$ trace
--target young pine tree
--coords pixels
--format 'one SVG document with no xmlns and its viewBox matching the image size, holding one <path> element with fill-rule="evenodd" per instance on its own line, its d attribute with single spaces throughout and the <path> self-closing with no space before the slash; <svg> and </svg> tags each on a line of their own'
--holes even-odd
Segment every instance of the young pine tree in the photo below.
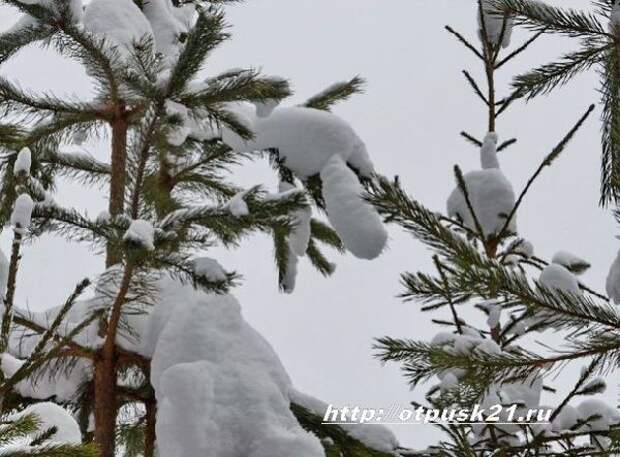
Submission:
<svg viewBox="0 0 620 457">
<path fill-rule="evenodd" d="M 404 299 L 421 303 L 421 311 L 446 314 L 432 321 L 445 329 L 429 342 L 383 337 L 376 344 L 377 355 L 384 362 L 399 362 L 411 386 L 433 381 L 425 397 L 428 403 L 420 407 L 444 409 L 481 407 L 486 410 L 487 423 L 465 424 L 448 416 L 438 426 L 448 437 L 418 455 L 478 456 L 489 455 L 513 456 L 564 455 L 579 456 L 614 455 L 618 452 L 620 413 L 602 400 L 587 397 L 601 393 L 607 384 L 600 376 L 616 368 L 620 351 L 620 314 L 605 296 L 594 291 L 581 282 L 578 276 L 590 267 L 587 261 L 561 250 L 548 261 L 536 256 L 531 243 L 517 230 L 517 212 L 527 198 L 534 198 L 536 178 L 555 162 L 595 107 L 591 106 L 559 143 L 544 157 L 521 192 L 516 195 L 508 178 L 501 169 L 502 150 L 516 142 L 512 139 L 498 145 L 497 123 L 513 102 L 525 96 L 524 85 L 533 76 L 519 77 L 512 92 L 500 99 L 494 75 L 546 31 L 556 30 L 579 36 L 594 27 L 594 17 L 547 8 L 540 2 L 483 0 L 478 2 L 479 47 L 451 28 L 446 28 L 469 50 L 485 70 L 486 88 L 465 71 L 466 79 L 488 113 L 484 140 L 467 133 L 461 134 L 480 151 L 481 169 L 464 173 L 455 166 L 456 187 L 447 200 L 447 216 L 432 211 L 406 194 L 398 181 L 382 180 L 367 196 L 388 222 L 396 223 L 433 250 L 436 273 L 403 273 Z M 541 403 L 541 394 L 552 389 L 545 384 L 550 377 L 572 362 L 585 366 L 567 393 L 548 407 Z M 513 24 L 532 23 L 534 12 L 548 21 L 535 23 L 534 34 L 527 42 L 511 51 L 510 37 Z M 548 338 L 541 346 L 532 344 L 532 335 L 541 341 L 557 331 L 564 335 L 564 345 L 554 348 Z M 604 182 L 616 182 L 609 174 L 614 158 L 611 152 L 604 167 Z M 593 47 L 598 38 L 590 36 L 583 38 Z M 483 319 L 472 318 L 472 311 L 478 310 Z M 552 86 L 564 80 L 556 74 Z M 498 13 L 495 3 L 506 5 Z M 602 25 L 595 27 L 606 36 Z"/>
<path fill-rule="evenodd" d="M 80 0 L 1 0 L 23 14 L 17 25 L 0 36 L 0 65 L 30 44 L 41 44 L 82 65 L 93 82 L 94 96 L 87 100 L 29 91 L 7 78 L 0 78 L 0 143 L 4 150 L 0 198 L 0 226 L 13 231 L 10 256 L 2 262 L 0 282 L 4 308 L 0 335 L 2 409 L 8 413 L 45 400 L 70 410 L 78 421 L 84 443 L 95 442 L 102 457 L 137 456 L 259 455 L 312 457 L 325 455 L 383 456 L 397 448 L 391 436 L 382 449 L 372 450 L 362 434 L 320 425 L 310 399 L 296 392 L 272 348 L 243 320 L 238 302 L 228 293 L 240 277 L 201 253 L 217 243 L 231 248 L 250 233 L 263 232 L 272 236 L 281 289 L 292 292 L 299 258 L 306 257 L 322 274 L 329 275 L 334 269 L 321 250 L 324 245 L 370 260 L 381 253 L 387 237 L 378 213 L 360 195 L 375 172 L 362 140 L 346 122 L 329 112 L 332 105 L 359 91 L 362 81 L 358 78 L 331 87 L 297 107 L 277 107 L 291 92 L 288 81 L 241 68 L 206 78 L 199 74 L 213 50 L 230 36 L 219 1 L 93 0 L 83 7 Z M 88 244 L 105 256 L 105 270 L 98 278 L 79 281 L 64 303 L 44 313 L 30 313 L 16 302 L 23 242 L 35 243 L 45 233 Z M 280 177 L 279 191 L 270 194 L 259 186 L 242 190 L 228 181 L 228 167 L 256 154 L 269 157 Z M 109 209 L 95 218 L 53 199 L 60 178 L 71 179 L 105 192 Z M 68 145 L 107 140 L 110 154 L 100 159 L 67 150 Z M 324 211 L 331 226 L 312 216 L 312 206 Z M 88 455 L 88 446 L 74 455 Z"/>
</svg>

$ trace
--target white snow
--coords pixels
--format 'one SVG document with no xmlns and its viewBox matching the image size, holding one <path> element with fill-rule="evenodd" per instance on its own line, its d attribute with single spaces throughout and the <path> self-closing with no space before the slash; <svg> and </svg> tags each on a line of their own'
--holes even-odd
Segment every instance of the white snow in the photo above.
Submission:
<svg viewBox="0 0 620 457">
<path fill-rule="evenodd" d="M 373 171 L 364 143 L 348 123 L 332 113 L 304 107 L 276 107 L 268 117 L 258 117 L 254 106 L 246 103 L 229 104 L 229 109 L 247 125 L 255 134 L 254 139 L 249 141 L 244 140 L 229 129 L 224 128 L 222 132 L 224 142 L 239 152 L 277 148 L 281 159 L 301 179 L 318 174 L 333 155 L 338 155 L 347 162 L 351 159 L 356 163 L 352 163 L 364 176 L 369 176 Z"/>
<path fill-rule="evenodd" d="M 361 442 L 369 448 L 384 452 L 391 453 L 399 447 L 399 443 L 392 431 L 384 426 L 377 425 L 339 424 L 349 435 Z M 318 416 L 325 417 L 325 412 L 327 411 L 328 405 L 322 401 L 298 391 L 291 390 L 291 401 L 303 407 Z"/>
<path fill-rule="evenodd" d="M 485 236 L 499 232 L 505 224 L 507 218 L 515 204 L 515 195 L 511 184 L 500 170 L 496 155 L 497 134 L 489 133 L 485 138 L 480 154 L 482 170 L 470 171 L 463 176 L 470 202 L 479 223 Z M 447 210 L 449 217 L 462 220 L 464 225 L 472 230 L 476 230 L 475 221 L 464 195 L 458 185 L 450 195 L 447 201 Z M 516 234 L 516 214 L 511 220 L 507 230 Z"/>
<path fill-rule="evenodd" d="M 570 405 L 566 405 L 558 414 L 552 423 L 553 430 L 559 432 L 565 430 L 570 430 L 578 422 L 581 417 L 580 413 L 577 409 Z"/>
<path fill-rule="evenodd" d="M 203 277 L 211 282 L 219 282 L 227 280 L 227 276 L 225 271 L 218 261 L 212 258 L 206 257 L 201 257 L 192 260 L 192 264 L 194 272 L 197 276 Z"/>
<path fill-rule="evenodd" d="M 484 21 L 487 36 L 490 42 L 495 46 L 501 43 L 502 48 L 506 48 L 510 46 L 512 32 L 514 20 L 511 16 L 506 19 L 506 24 L 504 27 L 504 17 L 495 15 L 491 13 L 496 9 L 493 6 L 493 0 L 482 0 Z M 479 36 L 482 41 L 483 38 L 482 23 L 478 9 L 476 9 L 478 18 L 479 28 Z M 504 30 L 504 33 L 502 37 L 502 30 Z"/>
<path fill-rule="evenodd" d="M 146 39 L 153 38 L 153 29 L 144 15 L 132 0 L 93 0 L 85 9 L 83 21 L 85 30 L 100 38 L 104 38 L 108 44 L 114 47 L 122 58 L 126 58 L 131 54 L 134 44 Z"/>
<path fill-rule="evenodd" d="M 603 431 L 608 430 L 611 425 L 618 424 L 620 423 L 620 412 L 615 408 L 611 407 L 604 401 L 597 399 L 589 399 L 582 402 L 577 408 L 582 420 L 595 415 L 600 415 L 600 417 L 591 421 L 586 425 L 583 425 L 578 429 L 583 430 L 590 430 Z"/>
<path fill-rule="evenodd" d="M 606 281 L 606 292 L 610 299 L 616 304 L 620 304 L 620 250 L 617 256 L 610 268 Z"/>
<path fill-rule="evenodd" d="M 152 251 L 155 249 L 154 244 L 155 229 L 149 221 L 137 219 L 139 220 L 133 220 L 124 235 L 122 240 L 133 242 L 147 250 Z"/>
<path fill-rule="evenodd" d="M 158 401 L 157 437 L 160 455 L 168 457 L 290 457 L 290 450 L 295 448 L 295 455 L 301 457 L 324 457 L 323 450 L 318 439 L 303 430 L 289 410 L 291 383 L 274 350 L 242 317 L 239 304 L 231 295 L 209 295 L 170 280 L 163 280 L 161 284 L 159 297 L 142 338 L 141 353 L 147 354 L 152 351 L 151 379 Z"/>
<path fill-rule="evenodd" d="M 36 415 L 40 421 L 41 425 L 40 431 L 43 432 L 48 430 L 53 427 L 57 427 L 57 431 L 46 441 L 46 444 L 81 444 L 82 438 L 80 430 L 78 425 L 69 412 L 57 404 L 50 402 L 43 402 L 31 405 L 18 413 L 12 416 L 13 419 L 31 414 Z"/>
<path fill-rule="evenodd" d="M 378 257 L 386 246 L 388 235 L 380 217 L 374 208 L 360 197 L 363 190 L 356 176 L 347 166 L 342 157 L 335 155 L 327 162 L 320 174 L 323 185 L 323 192 L 328 220 L 341 238 L 345 247 L 358 258 L 371 259 Z"/>
<path fill-rule="evenodd" d="M 299 259 L 296 253 L 292 249 L 289 244 L 287 261 L 283 277 L 281 278 L 280 283 L 282 290 L 286 293 L 290 294 L 294 292 L 298 270 L 298 265 Z"/>
<path fill-rule="evenodd" d="M 556 264 L 550 264 L 544 268 L 540 275 L 539 280 L 540 283 L 547 288 L 553 290 L 560 290 L 567 293 L 571 293 L 577 295 L 581 295 L 582 293 L 576 276 L 563 266 Z"/>
<path fill-rule="evenodd" d="M 146 0 L 143 6 L 143 12 L 151 25 L 155 39 L 156 49 L 164 58 L 164 63 L 170 66 L 174 65 L 180 54 L 182 45 L 179 40 L 180 35 L 189 31 L 189 25 L 175 10 L 177 9 L 172 4 L 170 0 Z"/>
<path fill-rule="evenodd" d="M 167 139 L 170 144 L 178 147 L 182 145 L 190 134 L 192 130 L 188 127 L 190 116 L 188 108 L 177 102 L 168 99 L 165 104 L 166 112 L 169 116 L 173 116 L 179 117 L 182 121 L 182 125 L 177 126 L 168 133 Z"/>
<path fill-rule="evenodd" d="M 22 194 L 17 197 L 10 220 L 15 232 L 23 235 L 30 225 L 32 212 L 34 207 L 34 203 L 31 197 L 27 194 Z"/>
<path fill-rule="evenodd" d="M 96 218 L 96 222 L 99 224 L 106 224 L 110 223 L 111 219 L 111 216 L 109 212 L 104 210 L 100 212 Z"/>
<path fill-rule="evenodd" d="M 18 154 L 13 169 L 14 175 L 19 176 L 29 176 L 31 171 L 32 158 L 31 157 L 31 152 L 29 148 L 23 148 Z"/>
<path fill-rule="evenodd" d="M 229 211 L 233 216 L 238 218 L 249 215 L 249 209 L 247 204 L 244 199 L 244 198 L 248 191 L 240 191 L 230 199 L 226 206 Z"/>
<path fill-rule="evenodd" d="M 312 211 L 309 206 L 299 210 L 294 213 L 294 222 L 295 226 L 289 236 L 289 244 L 293 253 L 301 257 L 305 256 L 311 236 L 311 225 Z M 283 193 L 296 191 L 297 189 L 294 185 L 283 181 L 281 181 L 279 185 L 279 192 Z"/>
<path fill-rule="evenodd" d="M 554 255 L 552 259 L 552 263 L 557 264 L 563 266 L 572 272 L 576 274 L 580 274 L 584 272 L 591 266 L 587 261 L 569 252 L 565 251 L 559 251 Z"/>
</svg>

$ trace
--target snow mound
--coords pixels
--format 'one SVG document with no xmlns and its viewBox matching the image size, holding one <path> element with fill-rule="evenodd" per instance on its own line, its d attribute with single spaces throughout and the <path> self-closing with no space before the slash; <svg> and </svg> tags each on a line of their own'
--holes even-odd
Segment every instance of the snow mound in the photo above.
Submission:
<svg viewBox="0 0 620 457">
<path fill-rule="evenodd" d="M 85 30 L 107 41 L 108 45 L 114 46 L 123 59 L 129 57 L 133 49 L 133 45 L 147 38 L 153 38 L 153 29 L 141 10 L 137 7 L 133 0 L 93 0 L 85 9 L 83 21 Z"/>
<path fill-rule="evenodd" d="M 322 170 L 320 175 L 323 183 L 323 191 L 328 219 L 341 238 L 346 248 L 357 257 L 365 259 L 372 259 L 379 256 L 387 243 L 387 232 L 378 214 L 371 205 L 363 200 L 361 196 L 363 189 L 354 173 L 348 168 L 341 157 L 333 156 Z"/>
<path fill-rule="evenodd" d="M 124 235 L 122 240 L 134 243 L 149 251 L 153 251 L 155 248 L 154 243 L 155 229 L 149 221 L 137 219 L 139 220 L 133 220 Z"/>
<path fill-rule="evenodd" d="M 380 425 L 375 425 L 369 426 L 354 424 L 340 424 L 338 425 L 351 436 L 370 448 L 380 451 L 391 453 L 399 447 L 399 443 L 394 434 L 390 429 Z M 328 405 L 322 401 L 303 393 L 293 390 L 291 392 L 291 401 L 303 407 L 312 413 L 321 417 L 325 417 Z"/>
<path fill-rule="evenodd" d="M 82 438 L 79 426 L 67 410 L 56 404 L 51 402 L 43 402 L 31 405 L 16 415 L 12 416 L 13 419 L 27 415 L 36 415 L 41 424 L 40 431 L 44 432 L 54 427 L 58 430 L 46 441 L 46 444 L 81 444 Z"/>
<path fill-rule="evenodd" d="M 318 174 L 333 155 L 338 155 L 346 162 L 353 157 L 363 175 L 368 176 L 374 171 L 369 160 L 364 143 L 350 125 L 339 117 L 329 112 L 303 107 L 276 107 L 269 117 L 258 117 L 255 109 L 252 105 L 239 103 L 230 106 L 232 112 L 247 122 L 255 134 L 254 140 L 246 141 L 228 129 L 223 129 L 223 140 L 235 150 L 244 151 L 260 150 L 272 148 L 278 149 L 280 157 L 286 166 L 296 173 L 301 179 Z"/>
<path fill-rule="evenodd" d="M 11 216 L 10 222 L 16 233 L 24 234 L 30 225 L 32 213 L 34 207 L 34 203 L 31 197 L 27 194 L 22 194 L 16 199 Z"/>
<path fill-rule="evenodd" d="M 496 147 L 498 139 L 496 134 L 492 132 L 486 135 L 480 151 L 481 170 L 472 171 L 467 173 L 463 176 L 469 199 L 477 219 L 485 236 L 498 233 L 505 225 L 506 219 L 512 210 L 516 201 L 514 191 L 511 184 L 504 175 L 499 168 Z M 476 228 L 475 221 L 464 194 L 458 185 L 450 195 L 447 201 L 447 210 L 449 217 L 462 220 L 464 225 L 475 232 Z M 513 233 L 517 232 L 516 215 L 513 215 L 507 229 Z"/>
<path fill-rule="evenodd" d="M 591 267 L 590 263 L 583 259 L 569 252 L 565 251 L 559 251 L 554 255 L 552 259 L 552 263 L 560 265 L 564 267 L 573 273 L 580 274 L 584 272 Z"/>
<path fill-rule="evenodd" d="M 245 196 L 247 193 L 247 191 L 240 191 L 232 197 L 229 201 L 226 206 L 228 210 L 233 216 L 238 218 L 243 217 L 249 215 L 249 209 L 247 204 L 245 200 Z"/>
<path fill-rule="evenodd" d="M 374 171 L 364 143 L 348 123 L 331 113 L 315 109 L 300 107 L 270 107 L 272 113 L 262 107 L 258 116 L 255 106 L 245 103 L 235 103 L 228 106 L 242 124 L 247 126 L 254 134 L 254 139 L 246 141 L 229 129 L 222 128 L 222 140 L 236 151 L 246 151 L 276 149 L 284 165 L 302 179 L 320 174 L 323 182 L 323 194 L 327 207 L 328 219 L 343 241 L 345 247 L 357 257 L 368 259 L 376 258 L 383 250 L 387 241 L 387 233 L 377 212 L 361 198 L 362 187 L 351 166 L 364 177 L 371 177 Z"/>
<path fill-rule="evenodd" d="M 501 171 L 497 169 L 485 169 L 487 170 L 472 171 L 465 174 L 464 179 L 470 202 L 485 236 L 498 233 L 505 224 L 506 218 L 515 204 L 515 196 L 512 186 Z M 447 202 L 447 210 L 449 217 L 462 220 L 464 225 L 475 232 L 476 228 L 474 220 L 462 190 L 457 186 L 450 195 Z M 516 219 L 514 215 L 507 229 L 516 233 Z"/>
<path fill-rule="evenodd" d="M 193 259 L 192 264 L 193 270 L 196 275 L 204 278 L 211 282 L 219 282 L 227 280 L 226 272 L 217 260 L 207 257 Z"/>
<path fill-rule="evenodd" d="M 324 455 L 320 442 L 301 428 L 290 410 L 291 383 L 279 359 L 269 344 L 242 317 L 239 303 L 231 295 L 210 295 L 171 280 L 161 280 L 159 298 L 145 326 L 139 352 L 152 357 L 151 379 L 158 401 L 157 435 L 160 454 L 169 457 L 289 457 L 292 448 L 298 457 L 316 457 Z"/>
<path fill-rule="evenodd" d="M 20 176 L 29 176 L 30 174 L 32 161 L 31 152 L 29 148 L 23 148 L 18 154 L 13 169 L 14 175 Z"/>
<path fill-rule="evenodd" d="M 547 288 L 553 290 L 559 290 L 567 293 L 571 293 L 577 295 L 581 295 L 582 293 L 576 276 L 563 266 L 556 264 L 550 264 L 544 268 L 540 275 L 539 280 L 540 283 Z"/>
<path fill-rule="evenodd" d="M 143 3 L 143 12 L 151 25 L 155 39 L 156 49 L 164 58 L 164 62 L 170 66 L 174 64 L 180 55 L 181 49 L 181 43 L 179 39 L 182 34 L 188 33 L 189 29 L 189 23 L 183 20 L 183 15 L 178 13 L 170 0 L 150 0 Z"/>
</svg>

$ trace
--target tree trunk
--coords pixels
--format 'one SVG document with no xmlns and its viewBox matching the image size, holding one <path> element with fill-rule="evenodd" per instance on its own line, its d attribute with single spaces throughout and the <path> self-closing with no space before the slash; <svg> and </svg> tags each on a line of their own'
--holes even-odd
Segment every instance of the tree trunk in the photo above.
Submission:
<svg viewBox="0 0 620 457">
<path fill-rule="evenodd" d="M 116 375 L 114 358 L 104 353 L 100 359 L 96 361 L 94 369 L 95 373 L 94 379 L 95 385 L 95 442 L 99 447 L 101 457 L 115 457 L 115 440 L 117 408 L 116 387 Z"/>
<path fill-rule="evenodd" d="M 146 413 L 146 419 L 145 444 L 144 457 L 154 457 L 155 453 L 156 433 L 156 416 L 157 406 L 155 398 L 145 401 Z"/>
<path fill-rule="evenodd" d="M 128 122 L 125 116 L 122 114 L 116 117 L 112 124 L 112 143 L 111 166 L 111 174 L 109 204 L 109 212 L 111 216 L 116 216 L 123 213 L 124 207 L 126 180 L 127 146 Z M 106 266 L 109 267 L 119 262 L 120 258 L 119 253 L 111 246 L 107 246 Z M 124 113 L 124 106 L 120 111 Z"/>
</svg>

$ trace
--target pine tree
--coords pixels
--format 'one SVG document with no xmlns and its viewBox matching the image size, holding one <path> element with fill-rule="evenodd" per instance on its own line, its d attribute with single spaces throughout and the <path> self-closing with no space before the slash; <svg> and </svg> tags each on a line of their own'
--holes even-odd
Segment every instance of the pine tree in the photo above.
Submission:
<svg viewBox="0 0 620 457">
<path fill-rule="evenodd" d="M 189 409 L 199 399 L 182 390 L 171 392 L 153 382 L 158 367 L 144 348 L 144 329 L 134 327 L 161 310 L 166 296 L 171 308 L 180 302 L 204 317 L 210 306 L 223 308 L 213 319 L 231 317 L 238 333 L 247 327 L 228 292 L 240 281 L 240 274 L 224 270 L 215 259 L 196 256 L 216 243 L 233 249 L 247 235 L 258 232 L 272 235 L 280 288 L 292 292 L 298 259 L 305 256 L 325 276 L 335 268 L 323 253 L 323 247 L 352 251 L 357 257 L 374 258 L 381 252 L 387 238 L 377 212 L 359 196 L 362 186 L 370 183 L 375 173 L 363 144 L 349 125 L 329 112 L 333 105 L 360 91 L 364 82 L 359 78 L 333 85 L 301 106 L 274 110 L 292 92 L 286 79 L 266 76 L 253 69 L 232 70 L 203 80 L 199 75 L 212 51 L 230 37 L 221 4 L 235 1 L 93 0 L 84 10 L 79 0 L 1 1 L 24 14 L 16 26 L 0 36 L 0 65 L 26 46 L 39 43 L 82 65 L 95 83 L 96 92 L 92 100 L 64 99 L 49 93 L 31 93 L 8 79 L 0 78 L 0 144 L 5 152 L 1 171 L 0 226 L 13 229 L 11 256 L 2 263 L 4 305 L 0 337 L 3 379 L 0 385 L 5 412 L 23 409 L 26 405 L 50 399 L 75 414 L 85 443 L 96 443 L 101 457 L 156 455 L 158 432 L 177 425 L 171 419 L 157 423 L 162 411 Z M 46 233 L 89 244 L 105 256 L 106 270 L 97 280 L 80 280 L 65 302 L 44 316 L 26 311 L 15 303 L 23 241 L 33 242 Z M 107 189 L 109 210 L 94 218 L 54 201 L 53 195 L 60 177 Z M 301 426 L 320 437 L 335 437 L 323 443 L 329 455 L 362 456 L 387 454 L 370 449 L 337 427 L 324 428 L 309 409 L 292 404 Z M 242 190 L 228 181 L 228 167 L 257 155 L 269 158 L 281 180 L 279 192 L 270 194 L 260 186 Z M 209 369 L 209 362 L 182 359 L 168 377 L 194 389 L 208 380 L 181 376 Z M 89 155 L 66 152 L 63 145 L 102 140 L 109 142 L 109 160 L 98 160 Z M 313 147 L 325 140 L 324 130 L 329 127 L 338 148 L 318 148 L 316 158 L 296 143 L 298 137 L 311 138 Z M 315 442 L 299 434 L 297 448 L 277 450 L 299 455 L 318 455 Z M 255 342 L 258 362 L 273 357 L 255 331 L 244 336 Z M 66 448 L 66 455 L 92 455 L 92 447 Z M 311 206 L 324 211 L 334 228 L 311 215 Z M 254 372 L 256 376 L 280 376 L 276 362 L 271 373 Z M 288 435 L 275 432 L 263 438 L 286 440 Z M 202 416 L 221 406 L 207 404 Z M 187 449 L 200 445 L 199 440 L 187 440 Z M 235 443 L 244 443 L 245 436 L 234 436 Z M 165 394 L 166 403 L 160 406 L 157 399 Z M 171 313 L 184 316 L 178 305 Z M 160 439 L 162 446 L 175 440 Z M 94 298 L 82 298 L 88 290 Z M 177 449 L 184 456 L 191 450 Z"/>
<path fill-rule="evenodd" d="M 516 216 L 526 197 L 532 198 L 537 178 L 560 157 L 567 145 L 595 108 L 591 105 L 570 130 L 542 160 L 518 196 L 500 167 L 500 152 L 516 142 L 512 139 L 498 145 L 497 122 L 514 101 L 548 91 L 561 84 L 576 72 L 598 63 L 609 66 L 617 54 L 609 52 L 616 41 L 594 15 L 549 7 L 538 1 L 516 0 L 478 0 L 479 47 L 450 27 L 446 29 L 460 41 L 484 68 L 487 84 L 485 89 L 465 70 L 466 81 L 488 111 L 487 134 L 483 140 L 463 131 L 462 136 L 480 150 L 481 169 L 465 174 L 455 165 L 456 187 L 448 199 L 447 216 L 429 209 L 406 193 L 399 180 L 383 179 L 366 195 L 388 222 L 398 224 L 432 250 L 436 273 L 404 273 L 401 278 L 404 288 L 401 298 L 422 304 L 421 312 L 445 312 L 451 318 L 435 318 L 432 322 L 446 329 L 429 342 L 384 337 L 376 340 L 376 356 L 384 362 L 399 362 L 411 387 L 436 380 L 425 395 L 427 403 L 419 407 L 446 409 L 479 405 L 487 410 L 498 403 L 504 408 L 495 418 L 510 425 L 467 425 L 453 419 L 437 425 L 448 437 L 419 455 L 436 454 L 452 456 L 513 455 L 568 455 L 575 456 L 614 455 L 618 452 L 620 415 L 615 408 L 597 399 L 586 399 L 576 406 L 574 402 L 606 390 L 603 376 L 618 367 L 620 314 L 607 297 L 584 285 L 577 276 L 589 268 L 589 262 L 561 250 L 549 262 L 536 256 L 531 243 L 517 231 Z M 581 38 L 584 48 L 558 62 L 516 78 L 512 92 L 498 100 L 494 73 L 524 51 L 544 33 L 561 33 Z M 617 78 L 604 72 L 604 129 L 603 202 L 615 201 L 613 137 L 617 122 L 613 122 Z M 537 413 L 529 422 L 525 416 L 528 409 L 541 410 L 540 392 L 553 390 L 542 383 L 571 363 L 585 364 L 572 389 L 551 408 L 548 423 L 539 424 Z M 558 348 L 542 342 L 543 350 L 534 351 L 527 337 L 534 335 L 539 340 L 558 330 L 565 336 L 565 344 Z M 534 33 L 530 39 L 512 51 L 508 48 L 513 25 L 527 25 Z M 480 320 L 463 318 L 469 307 L 479 311 L 487 324 L 480 326 Z M 598 1 L 599 13 L 608 16 L 612 9 L 611 2 Z M 617 277 L 611 275 L 612 291 Z"/>
</svg>

